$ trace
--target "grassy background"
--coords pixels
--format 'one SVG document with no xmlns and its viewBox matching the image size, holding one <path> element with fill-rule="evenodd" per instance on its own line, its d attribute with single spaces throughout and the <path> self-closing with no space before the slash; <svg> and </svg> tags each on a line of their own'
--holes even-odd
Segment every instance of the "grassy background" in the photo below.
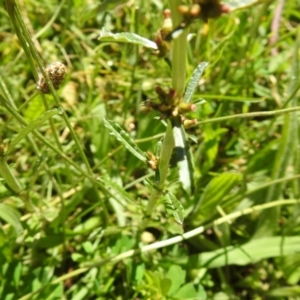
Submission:
<svg viewBox="0 0 300 300">
<path fill-rule="evenodd" d="M 58 93 L 64 109 L 98 183 L 83 175 L 89 173 L 79 149 L 63 118 L 56 115 L 51 122 L 43 122 L 37 131 L 59 151 L 53 151 L 40 139 L 33 135 L 24 138 L 15 146 L 7 162 L 25 190 L 19 195 L 12 192 L 2 179 L 0 183 L 1 210 L 0 217 L 0 299 L 271 299 L 300 299 L 300 272 L 299 181 L 300 166 L 298 113 L 249 117 L 250 112 L 265 112 L 298 106 L 299 92 L 299 1 L 285 1 L 276 42 L 271 45 L 272 25 L 279 0 L 224 16 L 206 26 L 199 22 L 192 24 L 190 31 L 196 34 L 188 45 L 187 82 L 198 64 L 203 61 L 210 62 L 194 96 L 208 101 L 189 116 L 199 120 L 199 124 L 187 131 L 198 139 L 198 143 L 191 142 L 195 163 L 196 191 L 190 197 L 175 183 L 168 187 L 182 203 L 186 216 L 182 227 L 167 213 L 161 199 L 141 238 L 138 231 L 150 193 L 146 178 L 153 180 L 153 172 L 124 148 L 103 125 L 103 117 L 116 121 L 138 144 L 143 151 L 156 151 L 157 143 L 165 130 L 156 113 L 145 108 L 144 101 L 157 99 L 155 88 L 158 84 L 166 88 L 171 85 L 170 69 L 164 60 L 158 58 L 148 49 L 129 44 L 101 43 L 97 40 L 100 28 L 105 27 L 115 32 L 134 32 L 151 40 L 161 24 L 163 9 L 168 8 L 168 1 L 129 1 L 116 7 L 112 4 L 93 15 L 92 5 L 97 1 L 19 1 L 22 16 L 32 36 L 38 36 L 34 43 L 45 64 L 62 60 L 68 68 L 67 77 Z M 0 3 L 0 55 L 1 97 L 11 96 L 19 113 L 27 122 L 31 122 L 56 105 L 51 94 L 44 98 L 37 92 L 32 70 L 5 10 L 5 5 Z M 0 133 L 3 149 L 7 147 L 22 127 L 17 118 L 0 105 Z M 200 234 L 161 248 L 157 245 L 141 254 L 129 253 L 127 259 L 123 254 L 135 247 L 169 239 L 195 228 L 203 228 Z M 235 215 L 221 222 L 220 217 L 235 213 L 248 212 L 235 221 Z M 79 171 L 58 153 L 63 153 L 83 171 Z M 170 181 L 177 178 L 176 169 L 171 168 Z M 274 208 L 262 210 L 273 201 Z M 215 118 L 227 116 L 227 120 L 219 121 Z"/>
</svg>

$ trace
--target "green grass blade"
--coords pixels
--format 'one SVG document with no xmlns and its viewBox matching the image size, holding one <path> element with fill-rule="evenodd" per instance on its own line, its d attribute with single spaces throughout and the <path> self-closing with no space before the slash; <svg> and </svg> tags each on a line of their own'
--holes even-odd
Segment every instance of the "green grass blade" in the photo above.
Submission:
<svg viewBox="0 0 300 300">
<path fill-rule="evenodd" d="M 198 214 L 197 219 L 204 219 L 208 216 L 212 216 L 214 211 L 216 211 L 216 206 L 220 204 L 225 197 L 229 194 L 231 190 L 239 184 L 242 180 L 242 175 L 237 173 L 223 173 L 218 176 L 212 179 L 209 183 L 201 197 L 201 198 L 194 212 Z"/>
<path fill-rule="evenodd" d="M 283 237 L 270 237 L 253 240 L 243 245 L 238 247 L 234 246 L 228 246 L 225 248 L 209 252 L 205 252 L 192 258 L 191 261 L 195 267 L 194 261 L 197 260 L 198 267 L 218 268 L 230 265 L 243 265 L 252 264 L 264 259 L 291 255 L 295 254 L 299 252 L 300 238 L 299 236 Z"/>
<path fill-rule="evenodd" d="M 146 162 L 147 158 L 146 154 L 143 152 L 131 138 L 116 122 L 104 118 L 103 121 L 104 121 L 104 125 L 111 131 L 111 135 L 113 135 L 123 144 L 125 148 L 129 151 L 140 160 Z"/>
<path fill-rule="evenodd" d="M 61 114 L 62 110 L 63 109 L 52 109 L 43 114 L 42 116 L 31 122 L 23 129 L 22 129 L 12 141 L 9 146 L 6 153 L 6 156 L 10 154 L 14 149 L 16 145 L 30 133 L 35 129 L 41 125 L 46 121 L 52 117 L 58 114 Z"/>
<path fill-rule="evenodd" d="M 137 204 L 132 198 L 129 193 L 127 193 L 125 189 L 121 186 L 119 185 L 108 176 L 102 176 L 98 178 L 98 181 L 102 182 L 105 187 L 106 185 L 107 190 L 110 192 L 112 197 L 115 198 L 124 208 L 129 203 L 133 205 L 137 205 Z"/>
</svg>

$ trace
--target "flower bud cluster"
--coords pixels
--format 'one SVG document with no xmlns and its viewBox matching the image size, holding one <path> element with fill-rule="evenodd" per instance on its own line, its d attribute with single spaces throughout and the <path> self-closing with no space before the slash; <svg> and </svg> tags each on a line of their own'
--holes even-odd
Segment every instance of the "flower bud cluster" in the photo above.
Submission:
<svg viewBox="0 0 300 300">
<path fill-rule="evenodd" d="M 188 103 L 183 101 L 182 96 L 178 96 L 174 89 L 170 88 L 168 92 L 164 91 L 161 86 L 157 86 L 155 90 L 158 96 L 158 102 L 150 102 L 152 101 L 147 102 L 149 107 L 159 112 L 162 116 L 162 118 L 175 117 L 180 115 L 182 120 L 183 124 L 189 127 L 195 124 L 196 120 L 185 120 L 184 114 L 191 112 L 196 110 L 196 105 L 192 103 Z"/>
<path fill-rule="evenodd" d="M 164 12 L 164 19 L 163 23 L 161 27 L 156 33 L 154 37 L 154 41 L 156 42 L 158 50 L 156 54 L 160 57 L 164 57 L 169 54 L 171 45 L 170 46 L 170 42 L 166 40 L 166 37 L 171 33 L 173 29 L 171 17 L 171 11 L 167 9 Z"/>
</svg>

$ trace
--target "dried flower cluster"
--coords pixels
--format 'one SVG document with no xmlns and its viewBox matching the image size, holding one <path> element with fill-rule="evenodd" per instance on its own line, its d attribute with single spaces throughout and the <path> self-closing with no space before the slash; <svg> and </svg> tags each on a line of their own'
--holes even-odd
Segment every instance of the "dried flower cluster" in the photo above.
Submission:
<svg viewBox="0 0 300 300">
<path fill-rule="evenodd" d="M 48 65 L 45 69 L 45 70 L 49 77 L 52 82 L 53 85 L 56 90 L 59 89 L 59 88 L 65 77 L 66 73 L 66 68 L 64 64 L 60 62 L 55 62 Z M 45 94 L 49 94 L 50 90 L 43 75 L 40 75 L 40 77 L 36 87 L 38 90 Z"/>
</svg>

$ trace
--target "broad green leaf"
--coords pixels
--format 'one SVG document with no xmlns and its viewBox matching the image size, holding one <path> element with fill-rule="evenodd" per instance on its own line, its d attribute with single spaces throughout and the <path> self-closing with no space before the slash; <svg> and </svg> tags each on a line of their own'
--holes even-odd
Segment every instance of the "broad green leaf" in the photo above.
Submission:
<svg viewBox="0 0 300 300">
<path fill-rule="evenodd" d="M 174 139 L 172 130 L 172 126 L 170 121 L 168 121 L 167 127 L 162 146 L 159 148 L 164 151 L 160 151 L 159 161 L 158 165 L 159 175 L 159 179 L 161 187 L 163 186 L 168 174 L 169 166 L 171 157 L 174 147 Z"/>
<path fill-rule="evenodd" d="M 198 298 L 198 294 L 196 290 L 195 289 L 194 285 L 191 283 L 187 283 L 187 284 L 180 288 L 178 292 L 176 294 L 176 298 L 179 299 L 193 299 L 202 300 L 200 299 Z M 203 300 L 205 299 L 201 299 Z"/>
<path fill-rule="evenodd" d="M 23 230 L 20 220 L 20 213 L 14 208 L 6 204 L 0 203 L 0 218 L 5 221 L 13 227 L 16 231 L 18 233 Z"/>
<path fill-rule="evenodd" d="M 167 295 L 171 287 L 172 283 L 172 281 L 171 280 L 167 278 L 164 278 L 160 280 L 160 287 L 161 293 L 163 296 Z"/>
<path fill-rule="evenodd" d="M 182 285 L 185 283 L 186 273 L 186 271 L 182 269 L 179 265 L 172 265 L 169 270 L 166 276 L 168 278 L 172 281 L 172 285 L 168 293 L 168 295 L 173 296 L 171 295 L 176 295 L 176 293 L 181 286 Z"/>
<path fill-rule="evenodd" d="M 114 135 L 124 146 L 129 151 L 140 160 L 146 162 L 147 158 L 146 154 L 141 150 L 131 138 L 116 122 L 103 118 L 104 124 L 111 132 L 111 135 Z"/>
<path fill-rule="evenodd" d="M 205 189 L 203 194 L 196 209 L 201 218 L 211 218 L 216 210 L 216 206 L 221 203 L 224 198 L 229 194 L 231 190 L 239 184 L 242 180 L 242 175 L 235 173 L 223 173 L 216 177 L 211 180 L 208 185 Z"/>
<path fill-rule="evenodd" d="M 176 156 L 178 169 L 179 169 L 179 178 L 185 191 L 189 194 L 194 190 L 194 184 L 193 180 L 194 172 L 194 164 L 193 159 L 186 135 L 185 130 L 181 123 L 180 117 L 175 117 L 177 118 L 172 118 L 173 133 L 174 137 L 175 145 L 174 151 Z"/>
<path fill-rule="evenodd" d="M 286 279 L 287 284 L 292 285 L 294 285 L 300 282 L 300 253 L 297 254 L 288 256 L 287 255 L 284 259 L 280 258 L 276 260 L 276 263 L 278 267 L 283 272 L 284 276 Z"/>
<path fill-rule="evenodd" d="M 270 0 L 227 0 L 223 1 L 220 1 L 230 7 L 231 11 L 240 10 L 238 9 L 243 9 L 256 5 L 268 2 L 270 2 Z"/>
<path fill-rule="evenodd" d="M 208 64 L 207 62 L 201 62 L 194 71 L 186 89 L 184 96 L 184 101 L 186 102 L 190 102 L 198 85 L 199 80 L 201 77 L 205 69 Z"/>
<path fill-rule="evenodd" d="M 150 40 L 133 33 L 128 32 L 118 33 L 115 34 L 104 28 L 102 28 L 101 32 L 100 30 L 100 35 L 98 39 L 101 41 L 108 42 L 122 42 L 126 43 L 135 44 L 149 48 L 156 50 L 157 50 L 157 46 L 156 43 Z"/>
<path fill-rule="evenodd" d="M 184 219 L 184 209 L 182 205 L 175 195 L 169 191 L 165 194 L 164 199 L 165 197 L 165 206 L 168 213 L 173 215 L 176 221 L 180 224 L 182 224 Z"/>
<path fill-rule="evenodd" d="M 53 109 L 48 111 L 42 115 L 42 116 L 31 122 L 23 129 L 20 131 L 10 144 L 7 150 L 6 155 L 9 155 L 14 149 L 17 144 L 30 133 L 35 129 L 41 125 L 50 118 L 54 116 L 55 115 L 63 113 L 61 108 L 58 109 Z"/>
<path fill-rule="evenodd" d="M 299 252 L 300 238 L 299 236 L 283 237 L 277 236 L 279 237 L 269 237 L 253 240 L 241 246 L 228 246 L 224 248 L 209 252 L 204 252 L 196 256 L 192 257 L 190 262 L 194 268 L 197 267 L 218 268 L 230 265 L 243 265 L 252 264 L 264 259 L 292 255 Z"/>
</svg>

